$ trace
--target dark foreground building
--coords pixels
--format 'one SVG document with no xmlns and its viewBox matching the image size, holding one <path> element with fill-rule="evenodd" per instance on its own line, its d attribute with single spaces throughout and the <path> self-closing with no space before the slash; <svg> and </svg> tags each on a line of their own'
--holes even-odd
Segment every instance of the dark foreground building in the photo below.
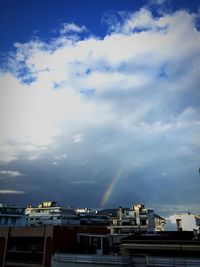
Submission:
<svg viewBox="0 0 200 267">
<path fill-rule="evenodd" d="M 50 226 L 28 227 L 0 227 L 0 267 L 18 266 L 23 267 L 37 267 L 84 266 L 79 264 L 84 261 L 85 266 L 89 266 L 96 261 L 102 265 L 103 261 L 107 263 L 110 262 L 109 266 L 115 263 L 121 266 L 169 266 L 185 266 L 189 267 L 196 266 L 200 266 L 200 241 L 198 238 L 194 239 L 193 232 L 175 232 L 145 233 L 137 233 L 129 235 L 125 237 L 121 235 L 110 235 L 109 231 L 106 226 L 69 225 L 61 226 Z M 175 261 L 182 262 L 181 264 L 175 263 Z M 112 245 L 112 250 L 109 249 Z M 85 262 L 87 259 L 87 265 Z"/>
<path fill-rule="evenodd" d="M 153 255 L 178 256 L 176 257 L 189 256 L 200 256 L 200 241 L 197 237 L 195 238 L 192 231 L 166 231 L 164 232 L 155 233 L 149 234 L 151 233 L 147 233 L 141 234 L 143 233 L 134 234 L 122 239 L 121 244 L 124 256 L 125 255 L 144 254 Z"/>
<path fill-rule="evenodd" d="M 195 237 L 192 231 L 179 231 L 181 232 L 173 231 L 164 231 L 166 232 L 152 233 L 153 234 L 148 233 L 144 234 L 140 233 L 131 235 L 121 240 L 121 246 L 123 255 L 129 256 L 132 258 L 133 266 L 160 266 L 158 267 L 167 266 L 177 267 L 175 266 L 185 267 L 200 266 L 200 241 L 197 236 Z"/>
<path fill-rule="evenodd" d="M 52 255 L 57 252 L 62 253 L 80 253 L 80 247 L 77 242 L 77 235 L 81 233 L 100 234 L 107 234 L 108 232 L 107 227 L 83 226 L 41 226 L 39 227 L 4 227 L 0 228 L 0 267 L 16 266 L 37 267 L 50 267 Z"/>
</svg>

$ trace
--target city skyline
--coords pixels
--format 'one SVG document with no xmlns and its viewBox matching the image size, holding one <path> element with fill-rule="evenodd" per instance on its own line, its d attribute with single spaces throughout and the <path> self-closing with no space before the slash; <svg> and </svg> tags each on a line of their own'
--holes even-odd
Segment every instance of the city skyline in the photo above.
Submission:
<svg viewBox="0 0 200 267">
<path fill-rule="evenodd" d="M 0 55 L 1 59 L 0 70 L 0 201 L 19 204 L 38 203 L 45 200 L 53 200 L 73 206 L 104 208 L 123 206 L 129 206 L 133 203 L 142 203 L 155 209 L 160 214 L 170 214 L 174 211 L 185 211 L 198 212 L 200 208 L 199 188 L 200 184 L 199 170 L 200 134 L 200 92 L 199 88 L 200 76 L 200 6 L 197 0 L 191 2 L 166 0 L 133 1 L 129 0 L 91 1 L 70 0 L 48 1 L 13 1 L 0 1 Z"/>
</svg>

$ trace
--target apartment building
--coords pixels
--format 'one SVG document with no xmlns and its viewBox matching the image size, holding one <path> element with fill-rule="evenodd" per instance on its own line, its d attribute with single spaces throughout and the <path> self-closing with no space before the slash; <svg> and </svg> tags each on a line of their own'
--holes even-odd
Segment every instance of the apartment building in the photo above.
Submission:
<svg viewBox="0 0 200 267">
<path fill-rule="evenodd" d="M 137 204 L 135 205 L 134 205 L 130 208 L 118 208 L 117 215 L 116 217 L 111 217 L 110 216 L 108 229 L 109 229 L 111 234 L 122 234 L 126 233 L 143 232 L 153 232 L 155 227 L 154 211 L 152 209 L 148 209 L 144 207 L 145 206 L 141 204 Z"/>
<path fill-rule="evenodd" d="M 26 223 L 25 208 L 20 206 L 10 205 L 8 205 L 4 203 L 0 203 L 0 226 L 24 226 Z"/>
<path fill-rule="evenodd" d="M 26 207 L 25 213 L 27 216 L 27 224 L 30 226 L 51 225 L 79 225 L 80 223 L 79 217 L 76 213 L 74 209 L 66 207 L 62 207 L 58 205 L 56 204 L 58 203 L 51 201 L 47 201 L 49 202 L 43 202 L 36 207 L 31 207 L 30 205 L 27 209 Z"/>
</svg>

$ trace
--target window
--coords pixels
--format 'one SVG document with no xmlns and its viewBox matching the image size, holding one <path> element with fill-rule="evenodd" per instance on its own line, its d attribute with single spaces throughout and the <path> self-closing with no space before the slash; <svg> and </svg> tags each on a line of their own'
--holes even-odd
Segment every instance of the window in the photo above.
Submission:
<svg viewBox="0 0 200 267">
<path fill-rule="evenodd" d="M 141 225 L 144 225 L 142 226 L 146 225 L 146 220 L 141 220 Z"/>
<path fill-rule="evenodd" d="M 16 218 L 11 218 L 11 224 L 14 225 L 16 224 Z"/>
<path fill-rule="evenodd" d="M 92 237 L 92 246 L 97 249 L 101 249 L 101 237 Z"/>
<path fill-rule="evenodd" d="M 80 244 L 84 246 L 85 245 L 89 246 L 90 244 L 90 240 L 89 236 L 80 236 Z"/>
</svg>

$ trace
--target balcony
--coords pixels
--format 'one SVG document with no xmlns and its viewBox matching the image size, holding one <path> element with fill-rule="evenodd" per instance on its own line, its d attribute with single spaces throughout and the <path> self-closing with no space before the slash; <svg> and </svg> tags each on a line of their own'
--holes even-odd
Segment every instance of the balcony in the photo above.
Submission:
<svg viewBox="0 0 200 267">
<path fill-rule="evenodd" d="M 75 263 L 94 264 L 100 264 L 117 265 L 121 266 L 125 265 L 127 266 L 130 262 L 130 258 L 125 256 L 119 256 L 105 255 L 99 256 L 100 255 L 95 255 L 75 254 L 63 254 L 57 253 L 53 256 L 52 261 L 52 267 L 57 265 L 55 264 L 59 262 L 65 263 L 63 262 L 70 263 Z"/>
</svg>

